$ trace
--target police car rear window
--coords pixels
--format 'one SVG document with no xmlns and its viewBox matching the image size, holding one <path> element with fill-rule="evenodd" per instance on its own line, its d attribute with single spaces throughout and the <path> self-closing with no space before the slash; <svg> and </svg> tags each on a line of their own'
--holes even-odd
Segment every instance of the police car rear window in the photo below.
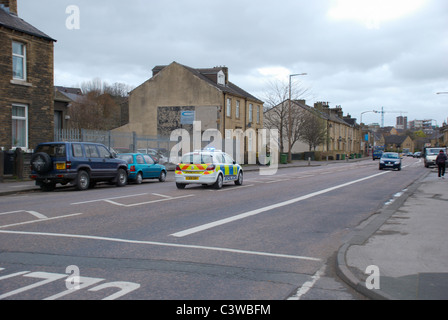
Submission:
<svg viewBox="0 0 448 320">
<path fill-rule="evenodd" d="M 41 145 L 37 147 L 36 152 L 43 152 L 48 154 L 49 156 L 54 157 L 63 157 L 66 155 L 66 151 L 65 144 L 52 144 L 48 145 Z"/>
<path fill-rule="evenodd" d="M 189 164 L 200 164 L 213 163 L 213 159 L 212 155 L 206 154 L 187 154 L 182 157 L 182 163 Z"/>
</svg>

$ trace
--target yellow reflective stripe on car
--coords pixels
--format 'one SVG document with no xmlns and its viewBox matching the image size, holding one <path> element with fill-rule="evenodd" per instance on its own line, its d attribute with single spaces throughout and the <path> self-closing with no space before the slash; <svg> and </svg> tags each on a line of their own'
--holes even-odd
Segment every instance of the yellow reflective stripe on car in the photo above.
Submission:
<svg viewBox="0 0 448 320">
<path fill-rule="evenodd" d="M 182 170 L 177 170 L 176 169 L 175 174 L 185 175 L 192 174 L 206 175 L 210 174 L 214 172 L 215 171 L 211 170 L 206 171 L 206 169 L 212 164 L 179 164 L 179 168 Z"/>
<path fill-rule="evenodd" d="M 180 169 L 183 171 L 183 170 L 200 171 L 205 171 L 206 169 L 210 164 L 179 164 Z"/>
</svg>

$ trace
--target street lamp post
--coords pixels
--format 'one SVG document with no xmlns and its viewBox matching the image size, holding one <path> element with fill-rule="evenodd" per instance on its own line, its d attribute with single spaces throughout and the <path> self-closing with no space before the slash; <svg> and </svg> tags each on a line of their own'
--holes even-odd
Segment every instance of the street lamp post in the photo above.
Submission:
<svg viewBox="0 0 448 320">
<path fill-rule="evenodd" d="M 365 111 L 361 113 L 360 121 L 360 125 L 362 122 L 362 118 L 363 114 L 371 112 L 375 113 L 379 113 L 379 111 L 371 110 L 373 111 Z"/>
<path fill-rule="evenodd" d="M 440 94 L 448 94 L 448 92 L 439 92 L 435 93 L 439 95 Z M 438 134 L 440 133 L 436 132 L 437 138 L 437 143 L 438 141 Z M 436 122 L 436 128 L 438 132 L 438 127 Z M 445 142 L 446 144 L 446 141 Z"/>
<path fill-rule="evenodd" d="M 361 113 L 360 122 L 360 126 L 363 122 L 362 121 L 362 118 L 363 114 L 371 112 L 376 113 L 380 113 L 379 111 L 373 110 L 371 111 L 365 111 Z M 361 144 L 361 148 L 365 154 L 367 151 L 366 145 L 367 146 L 368 146 L 368 142 L 364 147 L 365 141 L 362 141 Z"/>
<path fill-rule="evenodd" d="M 297 76 L 307 75 L 307 73 L 302 73 L 298 74 L 291 74 L 289 77 L 289 99 L 288 118 L 288 122 L 289 126 L 288 131 L 288 163 L 292 163 L 292 152 L 291 148 L 292 140 L 292 125 L 291 106 L 291 95 L 292 77 Z"/>
</svg>

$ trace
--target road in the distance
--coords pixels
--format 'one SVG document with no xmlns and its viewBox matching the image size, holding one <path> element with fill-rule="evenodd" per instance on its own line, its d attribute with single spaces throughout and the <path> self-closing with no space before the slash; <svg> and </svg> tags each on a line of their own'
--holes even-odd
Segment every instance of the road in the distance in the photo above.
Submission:
<svg viewBox="0 0 448 320">
<path fill-rule="evenodd" d="M 243 299 L 362 299 L 334 277 L 333 257 L 353 229 L 426 171 L 419 159 L 403 158 L 403 171 L 378 171 L 378 161 L 367 160 L 351 163 L 343 162 L 316 167 L 301 167 L 281 169 L 274 176 L 262 176 L 257 172 L 246 172 L 243 186 L 227 185 L 221 190 L 199 187 L 176 189 L 171 172 L 166 183 L 152 181 L 123 188 L 101 187 L 83 192 L 62 188 L 50 193 L 39 192 L 0 198 L 0 299 L 158 299 L 180 300 Z M 74 281 L 78 271 L 81 283 Z M 79 284 L 78 290 L 73 290 L 73 286 Z"/>
</svg>

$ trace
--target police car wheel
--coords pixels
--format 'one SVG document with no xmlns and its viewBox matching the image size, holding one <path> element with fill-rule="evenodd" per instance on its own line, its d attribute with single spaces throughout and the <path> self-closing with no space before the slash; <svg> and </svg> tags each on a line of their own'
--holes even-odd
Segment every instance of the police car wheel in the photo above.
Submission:
<svg viewBox="0 0 448 320">
<path fill-rule="evenodd" d="M 176 187 L 179 189 L 185 189 L 186 185 L 187 184 L 176 183 Z"/>
<path fill-rule="evenodd" d="M 217 189 L 221 189 L 223 185 L 223 176 L 220 174 L 219 174 L 216 181 L 213 185 L 214 188 Z"/>
<path fill-rule="evenodd" d="M 240 171 L 238 175 L 238 179 L 235 181 L 235 185 L 242 185 L 243 183 L 243 173 Z"/>
</svg>

